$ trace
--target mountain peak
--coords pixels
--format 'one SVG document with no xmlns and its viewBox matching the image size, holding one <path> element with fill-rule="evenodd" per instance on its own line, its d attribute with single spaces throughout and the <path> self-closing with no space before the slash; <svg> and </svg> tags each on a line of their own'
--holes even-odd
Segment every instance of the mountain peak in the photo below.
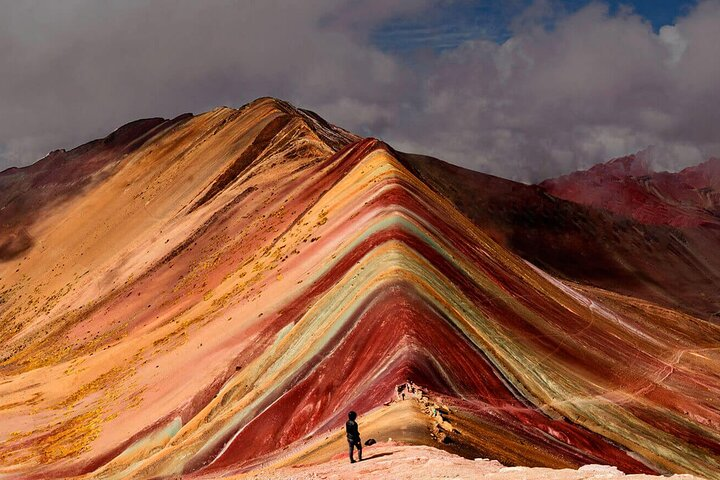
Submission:
<svg viewBox="0 0 720 480">
<path fill-rule="evenodd" d="M 270 109 L 290 116 L 301 121 L 304 125 L 330 146 L 334 149 L 338 149 L 351 142 L 359 141 L 359 137 L 344 129 L 329 123 L 313 111 L 296 107 L 289 102 L 275 97 L 266 96 L 255 99 L 236 110 L 241 113 L 245 111 Z"/>
<path fill-rule="evenodd" d="M 688 167 L 677 173 L 682 178 L 689 184 L 698 189 L 711 189 L 720 191 L 720 158 L 713 157 L 704 162 L 695 166 Z"/>
<path fill-rule="evenodd" d="M 636 177 L 649 175 L 653 173 L 645 152 L 638 153 L 618 158 L 591 167 L 588 171 L 598 175 L 606 175 L 615 177 L 634 176 Z"/>
<path fill-rule="evenodd" d="M 83 163 L 101 162 L 102 168 L 54 189 L 62 167 L 36 189 L 23 175 L 5 175 L 8 208 L 0 210 L 4 236 L 8 217 L 21 220 L 0 261 L 0 329 L 1 339 L 0 472 L 24 478 L 110 477 L 136 479 L 188 475 L 211 478 L 234 475 L 257 467 L 331 456 L 345 440 L 341 429 L 349 410 L 358 411 L 363 434 L 442 448 L 472 458 L 491 456 L 508 465 L 532 464 L 559 469 L 603 462 L 628 472 L 682 471 L 717 477 L 720 466 L 712 440 L 717 434 L 718 417 L 705 400 L 720 395 L 714 356 L 719 329 L 709 322 L 629 296 L 641 289 L 620 288 L 621 295 L 554 275 L 549 267 L 520 256 L 513 239 L 496 241 L 487 222 L 467 214 L 469 205 L 508 222 L 500 233 L 516 230 L 539 250 L 566 236 L 568 248 L 542 258 L 560 267 L 574 253 L 586 267 L 612 240 L 592 249 L 582 236 L 617 235 L 623 245 L 645 244 L 646 227 L 631 221 L 616 223 L 581 206 L 551 198 L 536 187 L 487 178 L 456 169 L 451 177 L 439 161 L 427 168 L 376 139 L 357 137 L 309 112 L 273 98 L 261 98 L 239 109 L 221 108 L 147 133 L 129 149 L 104 141 L 85 151 Z M 675 259 L 688 257 L 617 248 L 604 256 L 627 268 L 609 280 L 639 279 L 656 291 L 679 290 L 677 277 L 695 287 Z M 452 196 L 422 175 L 433 170 Z M 717 292 L 713 282 L 702 276 L 701 292 Z M 668 361 L 682 362 L 668 382 Z M 506 207 L 487 193 L 512 197 Z M 656 228 L 651 238 L 675 238 Z"/>
<path fill-rule="evenodd" d="M 720 162 L 713 158 L 704 163 L 675 173 L 667 172 L 654 172 L 651 167 L 652 148 L 643 151 L 596 165 L 590 169 L 543 181 L 540 186 L 556 197 L 582 204 L 600 208 L 650 224 L 660 224 L 677 226 L 720 225 Z"/>
</svg>

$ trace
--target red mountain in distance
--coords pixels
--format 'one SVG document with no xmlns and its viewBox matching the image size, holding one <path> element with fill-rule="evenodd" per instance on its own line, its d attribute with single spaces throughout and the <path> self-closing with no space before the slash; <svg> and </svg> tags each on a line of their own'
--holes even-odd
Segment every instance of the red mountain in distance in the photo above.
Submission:
<svg viewBox="0 0 720 480">
<path fill-rule="evenodd" d="M 542 182 L 540 186 L 556 197 L 605 209 L 634 219 L 645 224 L 669 225 L 680 227 L 707 226 L 720 229 L 720 159 L 713 158 L 699 165 L 687 168 L 676 173 L 651 171 L 642 153 L 638 153 L 596 165 L 589 169 Z"/>
<path fill-rule="evenodd" d="M 561 199 L 542 189 L 466 170 L 429 157 L 401 153 L 377 139 L 359 137 L 283 101 L 263 97 L 240 108 L 220 108 L 196 116 L 136 122 L 103 139 L 2 174 L 0 290 L 0 477 L 6 479 L 93 478 L 111 479 L 263 477 L 282 478 L 301 465 L 306 479 L 345 455 L 344 422 L 349 409 L 359 412 L 362 435 L 379 441 L 348 477 L 432 451 L 434 474 L 451 460 L 437 449 L 471 459 L 493 458 L 509 466 L 545 467 L 542 478 L 576 478 L 615 471 L 610 466 L 568 471 L 590 464 L 612 465 L 627 473 L 688 473 L 720 479 L 720 330 L 711 313 L 718 310 L 718 261 L 718 229 L 707 223 L 683 225 L 649 224 L 600 208 Z M 507 478 L 524 478 L 527 472 L 491 464 L 484 467 Z M 406 399 L 396 393 L 406 383 Z"/>
</svg>

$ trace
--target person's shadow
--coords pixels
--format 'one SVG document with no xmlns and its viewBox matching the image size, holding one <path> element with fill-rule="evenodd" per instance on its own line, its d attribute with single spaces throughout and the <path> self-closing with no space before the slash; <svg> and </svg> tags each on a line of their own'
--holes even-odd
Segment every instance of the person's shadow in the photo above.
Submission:
<svg viewBox="0 0 720 480">
<path fill-rule="evenodd" d="M 372 455 L 368 457 L 364 457 L 362 461 L 364 462 L 365 461 L 386 456 L 392 455 L 395 452 L 386 452 L 384 453 L 379 453 Z"/>
</svg>

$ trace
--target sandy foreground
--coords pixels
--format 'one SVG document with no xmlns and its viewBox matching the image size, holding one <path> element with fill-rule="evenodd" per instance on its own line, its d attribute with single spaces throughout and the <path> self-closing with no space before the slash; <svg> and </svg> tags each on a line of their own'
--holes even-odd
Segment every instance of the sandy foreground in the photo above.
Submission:
<svg viewBox="0 0 720 480">
<path fill-rule="evenodd" d="M 602 465 L 586 465 L 576 470 L 529 467 L 507 467 L 494 460 L 482 459 L 470 460 L 429 446 L 403 446 L 390 442 L 364 448 L 365 460 L 353 464 L 349 463 L 346 454 L 338 454 L 329 461 L 321 464 L 256 470 L 248 474 L 232 477 L 236 479 L 258 479 L 333 480 L 362 478 L 367 479 L 465 479 L 483 478 L 494 480 L 512 480 L 555 479 L 560 480 L 621 478 L 626 479 L 657 479 L 662 477 L 647 475 L 626 475 L 615 467 Z M 701 478 L 690 475 L 674 475 L 661 478 L 689 479 Z"/>
</svg>

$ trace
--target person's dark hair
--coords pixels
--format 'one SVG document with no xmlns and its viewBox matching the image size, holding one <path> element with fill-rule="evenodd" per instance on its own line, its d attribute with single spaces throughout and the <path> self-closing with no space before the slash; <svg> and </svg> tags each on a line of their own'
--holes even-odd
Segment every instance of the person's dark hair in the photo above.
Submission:
<svg viewBox="0 0 720 480">
<path fill-rule="evenodd" d="M 357 415 L 355 411 L 350 411 L 348 414 L 348 418 L 353 421 L 356 419 Z"/>
</svg>

